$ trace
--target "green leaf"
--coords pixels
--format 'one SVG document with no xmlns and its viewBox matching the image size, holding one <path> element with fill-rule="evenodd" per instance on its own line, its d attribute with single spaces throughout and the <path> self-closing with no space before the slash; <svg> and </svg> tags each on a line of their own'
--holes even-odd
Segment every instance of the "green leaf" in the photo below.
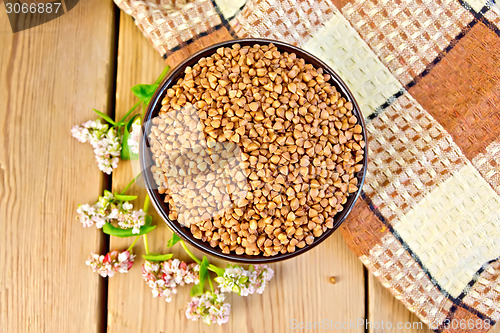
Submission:
<svg viewBox="0 0 500 333">
<path fill-rule="evenodd" d="M 176 243 L 180 241 L 181 239 L 177 234 L 173 233 L 172 237 L 167 243 L 167 247 L 173 247 Z"/>
<path fill-rule="evenodd" d="M 190 296 L 192 297 L 199 296 L 203 294 L 203 285 L 201 285 L 200 283 L 193 286 L 190 291 Z"/>
<path fill-rule="evenodd" d="M 132 87 L 131 89 L 134 95 L 140 99 L 144 104 L 149 104 L 149 102 L 160 84 L 154 84 L 138 84 Z"/>
<path fill-rule="evenodd" d="M 199 278 L 200 276 L 200 282 L 204 281 L 206 279 L 208 272 L 208 268 L 209 264 L 208 259 L 206 256 L 204 256 L 200 265 Z"/>
<path fill-rule="evenodd" d="M 191 289 L 190 293 L 191 297 L 196 296 L 203 294 L 205 280 L 208 274 L 208 268 L 209 264 L 208 259 L 206 256 L 204 256 L 200 265 L 199 276 L 199 283 L 191 288 Z"/>
<path fill-rule="evenodd" d="M 156 90 L 158 89 L 159 85 L 165 77 L 170 70 L 170 66 L 166 66 L 160 75 L 157 79 L 153 84 L 137 84 L 131 88 L 132 93 L 141 100 L 144 104 L 148 105 Z"/>
<path fill-rule="evenodd" d="M 115 124 L 114 119 L 113 121 L 110 117 L 103 113 L 95 109 L 93 109 L 93 111 L 106 121 L 114 126 Z"/>
<path fill-rule="evenodd" d="M 150 221 L 148 226 L 148 221 L 146 217 L 146 224 L 140 228 L 139 232 L 138 234 L 134 234 L 131 229 L 122 229 L 114 226 L 109 223 L 105 224 L 102 229 L 104 233 L 113 236 L 123 238 L 129 237 L 133 237 L 146 234 L 150 232 L 156 228 L 156 225 L 151 225 Z"/>
<path fill-rule="evenodd" d="M 122 141 L 122 148 L 120 154 L 120 158 L 123 160 L 130 160 L 130 151 L 128 143 L 128 140 L 130 136 L 130 134 L 126 128 L 124 130 Z"/>
<path fill-rule="evenodd" d="M 211 263 L 208 267 L 210 270 L 214 272 L 220 277 L 224 275 L 225 269 L 221 268 L 218 267 L 212 264 Z"/>
<path fill-rule="evenodd" d="M 124 201 L 131 201 L 137 199 L 137 196 L 131 195 L 116 194 L 114 195 L 117 200 Z"/>
<path fill-rule="evenodd" d="M 139 115 L 137 114 L 132 117 L 125 126 L 123 136 L 122 143 L 121 156 L 120 156 L 122 160 L 138 159 L 138 154 L 133 153 L 130 149 L 130 147 L 128 143 L 128 140 L 130 136 L 130 130 L 133 123 L 135 121 L 138 119 Z"/>
<path fill-rule="evenodd" d="M 142 255 L 142 256 L 145 260 L 152 261 L 160 262 L 165 261 L 171 259 L 173 255 L 172 253 L 166 254 L 159 254 L 149 253 L 151 254 Z"/>
</svg>

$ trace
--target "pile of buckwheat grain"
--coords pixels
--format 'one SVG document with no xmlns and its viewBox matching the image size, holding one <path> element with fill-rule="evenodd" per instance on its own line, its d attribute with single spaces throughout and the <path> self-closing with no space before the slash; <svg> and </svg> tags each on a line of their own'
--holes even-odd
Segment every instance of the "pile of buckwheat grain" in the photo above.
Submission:
<svg viewBox="0 0 500 333">
<path fill-rule="evenodd" d="M 184 75 L 166 93 L 159 116 L 154 119 L 149 138 L 155 164 L 152 170 L 160 192 L 170 207 L 170 218 L 179 221 L 190 229 L 194 237 L 221 249 L 225 253 L 272 256 L 281 253 L 293 252 L 308 245 L 334 225 L 334 216 L 342 210 L 348 196 L 358 190 L 356 173 L 361 171 L 365 144 L 358 119 L 352 114 L 353 106 L 329 83 L 330 76 L 292 53 L 280 52 L 273 44 L 248 46 L 235 44 L 230 47 L 219 48 L 211 57 L 201 58 L 194 66 L 185 68 Z"/>
</svg>

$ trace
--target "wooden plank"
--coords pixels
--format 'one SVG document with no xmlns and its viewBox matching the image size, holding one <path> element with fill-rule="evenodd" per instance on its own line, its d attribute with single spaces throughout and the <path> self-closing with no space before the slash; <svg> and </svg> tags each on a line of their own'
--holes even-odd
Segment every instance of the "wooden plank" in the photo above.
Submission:
<svg viewBox="0 0 500 333">
<path fill-rule="evenodd" d="M 299 322 L 310 322 L 326 320 L 330 322 L 346 322 L 350 320 L 364 318 L 364 285 L 362 265 L 348 249 L 339 232 L 322 245 L 298 258 L 272 265 L 276 275 L 263 295 L 254 295 L 249 297 L 229 296 L 232 307 L 232 315 L 229 323 L 221 327 L 217 325 L 207 326 L 199 322 L 188 321 L 184 316 L 184 308 L 189 300 L 188 288 L 181 288 L 170 304 L 161 299 L 154 299 L 141 276 L 141 258 L 129 273 L 111 278 L 109 282 L 108 305 L 108 333 L 145 332 L 193 332 L 197 331 L 210 332 L 275 332 L 290 331 L 293 318 Z M 131 18 L 122 13 L 120 19 L 117 83 L 117 115 L 123 114 L 135 101 L 131 96 L 129 88 L 136 83 L 152 82 L 163 68 L 163 61 L 148 43 L 135 26 Z M 171 237 L 161 218 L 154 217 L 159 226 L 149 237 L 151 250 L 157 252 L 166 252 L 165 242 Z M 113 175 L 113 188 L 120 191 L 132 177 L 130 165 L 120 167 Z M 124 249 L 131 242 L 113 238 L 111 242 L 112 248 Z M 132 191 L 144 197 L 146 191 L 133 186 Z M 337 284 L 333 285 L 328 282 L 328 278 L 333 275 L 337 277 Z M 364 332 L 362 327 L 344 330 L 346 332 Z M 141 242 L 136 248 L 137 255 L 143 254 L 143 246 Z M 175 248 L 175 252 L 180 254 L 181 249 Z M 310 332 L 323 330 L 318 328 Z"/>
<path fill-rule="evenodd" d="M 75 332 L 96 332 L 102 330 L 102 280 L 83 264 L 91 251 L 99 251 L 103 243 L 102 233 L 92 229 L 82 230 L 81 224 L 74 219 L 78 203 L 93 202 L 102 191 L 103 177 L 96 165 L 91 147 L 80 143 L 71 138 L 70 130 L 72 126 L 94 117 L 92 107 L 107 110 L 112 64 L 110 49 L 112 40 L 114 13 L 111 1 L 85 0 L 62 17 L 43 25 L 13 35 L 2 3 L 0 13 L 0 213 L 0 332 Z"/>
<path fill-rule="evenodd" d="M 369 302 L 368 309 L 368 320 L 371 324 L 368 325 L 368 332 L 382 332 L 428 333 L 432 332 L 415 314 L 411 312 L 386 289 L 382 285 L 374 276 L 370 274 L 368 280 L 368 289 L 369 293 L 368 298 Z M 398 328 L 398 325 L 410 325 L 408 326 L 400 326 L 404 328 Z M 377 325 L 382 325 L 383 322 L 385 324 L 384 328 Z M 391 323 L 391 329 L 386 323 Z"/>
</svg>

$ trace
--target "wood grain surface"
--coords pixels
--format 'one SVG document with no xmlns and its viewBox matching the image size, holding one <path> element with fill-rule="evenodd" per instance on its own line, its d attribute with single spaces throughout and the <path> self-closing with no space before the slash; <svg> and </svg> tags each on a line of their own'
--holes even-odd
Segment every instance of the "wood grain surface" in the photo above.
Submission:
<svg viewBox="0 0 500 333">
<path fill-rule="evenodd" d="M 141 275 L 143 245 L 142 238 L 136 246 L 137 262 L 129 273 L 116 275 L 108 280 L 99 277 L 83 264 L 90 252 L 104 253 L 109 249 L 126 249 L 130 239 L 107 238 L 94 229 L 83 229 L 74 216 L 78 203 L 94 202 L 106 187 L 120 191 L 134 176 L 131 162 L 122 162 L 110 180 L 97 169 L 91 146 L 78 143 L 70 135 L 71 126 L 96 117 L 90 109 L 96 108 L 120 118 L 136 101 L 130 91 L 132 85 L 154 81 L 166 64 L 138 30 L 129 16 L 121 13 L 115 29 L 117 12 L 111 1 L 85 0 L 63 17 L 38 27 L 13 35 L 5 12 L 0 7 L 0 129 L 0 267 L 0 333 L 49 332 L 97 332 L 124 333 L 148 332 L 301 332 L 295 325 L 308 322 L 321 324 L 307 332 L 325 331 L 320 325 L 348 324 L 345 328 L 326 330 L 348 332 L 429 332 L 427 328 L 414 324 L 414 329 L 377 329 L 373 326 L 358 325 L 358 321 L 366 319 L 370 322 L 419 322 L 418 318 L 412 314 L 371 276 L 365 274 L 362 264 L 346 246 L 340 234 L 336 233 L 319 247 L 295 259 L 272 265 L 276 275 L 264 294 L 247 297 L 229 296 L 232 306 L 230 323 L 221 327 L 188 321 L 183 314 L 189 298 L 189 287 L 179 288 L 179 294 L 168 304 L 161 298 L 153 298 Z M 158 228 L 148 236 L 151 251 L 165 253 L 169 250 L 165 245 L 171 234 L 152 206 L 150 211 Z M 166 60 L 171 66 L 197 50 L 194 45 Z M 145 189 L 135 184 L 128 193 L 140 195 L 139 208 L 146 194 Z M 187 260 L 186 256 L 178 246 L 172 250 L 175 254 Z M 329 276 L 336 276 L 336 285 L 328 283 Z M 210 259 L 223 266 L 227 263 Z M 211 43 L 207 36 L 202 43 Z M 490 332 L 500 332 L 499 326 Z"/>
<path fill-rule="evenodd" d="M 70 12 L 51 22 L 16 34 L 12 33 L 3 4 L 0 3 L 0 200 L 0 333 L 49 332 L 102 332 L 103 313 L 102 280 L 85 266 L 85 260 L 91 251 L 100 251 L 103 244 L 103 234 L 93 229 L 82 230 L 81 224 L 75 219 L 76 205 L 94 200 L 103 187 L 103 177 L 94 160 L 92 148 L 71 138 L 70 130 L 73 125 L 94 117 L 92 107 L 107 111 L 112 65 L 115 60 L 111 58 L 110 46 L 113 35 L 113 7 L 110 1 L 85 0 Z"/>
</svg>

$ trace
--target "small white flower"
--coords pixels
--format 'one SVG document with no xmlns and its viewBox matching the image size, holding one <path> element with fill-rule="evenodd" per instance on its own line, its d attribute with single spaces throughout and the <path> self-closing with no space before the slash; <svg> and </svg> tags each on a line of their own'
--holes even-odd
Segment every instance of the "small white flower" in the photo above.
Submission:
<svg viewBox="0 0 500 333">
<path fill-rule="evenodd" d="M 92 253 L 86 262 L 87 265 L 91 267 L 93 271 L 99 273 L 103 277 L 112 277 L 116 273 L 127 273 L 132 266 L 135 259 L 135 255 L 127 251 L 120 252 L 116 250 L 110 252 L 105 255 L 100 255 Z"/>
<path fill-rule="evenodd" d="M 119 211 L 117 208 L 113 208 L 107 217 L 109 219 L 116 219 L 118 217 Z"/>
<path fill-rule="evenodd" d="M 134 211 L 131 203 L 127 201 L 123 202 L 117 202 L 113 194 L 109 191 L 105 191 L 104 195 L 100 197 L 93 207 L 88 204 L 80 205 L 77 210 L 77 217 L 85 228 L 94 225 L 99 229 L 103 227 L 107 223 L 111 223 L 116 220 L 118 225 L 119 226 L 124 229 L 133 229 L 133 233 L 138 234 L 140 233 L 140 228 L 146 223 L 146 213 L 141 209 Z"/>
<path fill-rule="evenodd" d="M 105 204 L 106 204 L 114 200 L 115 199 L 113 193 L 109 191 L 105 191 L 103 196 L 102 197 L 102 203 Z"/>
<path fill-rule="evenodd" d="M 97 229 L 100 229 L 105 225 L 106 221 L 105 216 L 99 215 L 94 215 L 92 219 L 95 224 Z"/>
<path fill-rule="evenodd" d="M 117 167 L 121 150 L 121 141 L 116 128 L 111 128 L 106 124 L 101 123 L 99 119 L 96 121 L 88 121 L 80 126 L 74 126 L 71 131 L 73 136 L 79 141 L 83 143 L 88 141 L 94 149 L 95 156 L 99 169 L 108 174 L 109 174 Z"/>
<path fill-rule="evenodd" d="M 79 127 L 81 126 L 75 125 L 71 130 L 72 136 L 78 140 L 79 142 L 83 143 L 87 142 L 91 138 L 90 133 L 87 128 Z"/>
<path fill-rule="evenodd" d="M 273 276 L 273 270 L 269 267 L 265 265 L 261 265 L 251 266 L 249 270 L 246 270 L 241 267 L 235 265 L 233 266 L 229 266 L 224 270 L 224 274 L 215 278 L 215 280 L 219 285 L 220 290 L 223 292 L 235 292 L 242 296 L 246 296 L 256 293 L 262 293 L 268 281 L 270 281 Z"/>
<path fill-rule="evenodd" d="M 146 213 L 141 209 L 135 211 L 131 211 L 133 207 L 129 202 L 124 202 L 119 208 L 119 212 L 116 218 L 120 227 L 124 229 L 128 229 L 133 228 L 132 232 L 135 234 L 140 234 L 140 228 L 145 225 L 146 219 Z"/>
<path fill-rule="evenodd" d="M 274 272 L 269 266 L 265 265 L 255 265 L 254 270 L 251 275 L 250 278 L 250 284 L 254 286 L 256 290 L 257 293 L 262 294 L 267 284 L 272 278 L 274 276 Z"/>
<path fill-rule="evenodd" d="M 121 150 L 121 143 L 116 128 L 112 128 L 105 132 L 98 140 L 92 140 L 91 143 L 94 149 L 94 153 L 100 169 L 105 173 L 109 174 L 118 166 L 119 158 Z"/>
<path fill-rule="evenodd" d="M 194 263 L 189 265 L 184 262 L 177 259 L 169 260 L 160 263 L 148 261 L 145 262 L 142 268 L 143 276 L 144 279 L 152 290 L 153 297 L 164 297 L 166 302 L 170 302 L 173 295 L 177 293 L 177 286 L 181 286 L 186 284 L 199 282 L 199 265 Z"/>
<path fill-rule="evenodd" d="M 132 125 L 132 129 L 130 133 L 130 135 L 127 142 L 132 153 L 137 154 L 139 153 L 139 144 L 141 133 L 141 125 L 137 123 L 134 122 Z"/>
<path fill-rule="evenodd" d="M 205 324 L 209 325 L 212 323 L 216 323 L 220 325 L 227 323 L 229 319 L 230 311 L 230 303 L 224 303 L 225 295 L 218 291 L 212 292 L 209 291 L 198 297 L 193 297 L 191 301 L 188 304 L 185 314 L 187 319 L 190 319 L 194 321 L 201 319 Z"/>
<path fill-rule="evenodd" d="M 133 209 L 133 205 L 129 202 L 125 202 L 122 204 L 122 208 L 123 210 L 128 212 L 129 211 L 132 209 Z"/>
<path fill-rule="evenodd" d="M 91 227 L 94 223 L 94 219 L 93 219 L 96 215 L 96 213 L 95 208 L 91 206 L 88 204 L 79 205 L 79 206 L 77 210 L 77 217 L 80 221 L 84 227 Z"/>
</svg>

